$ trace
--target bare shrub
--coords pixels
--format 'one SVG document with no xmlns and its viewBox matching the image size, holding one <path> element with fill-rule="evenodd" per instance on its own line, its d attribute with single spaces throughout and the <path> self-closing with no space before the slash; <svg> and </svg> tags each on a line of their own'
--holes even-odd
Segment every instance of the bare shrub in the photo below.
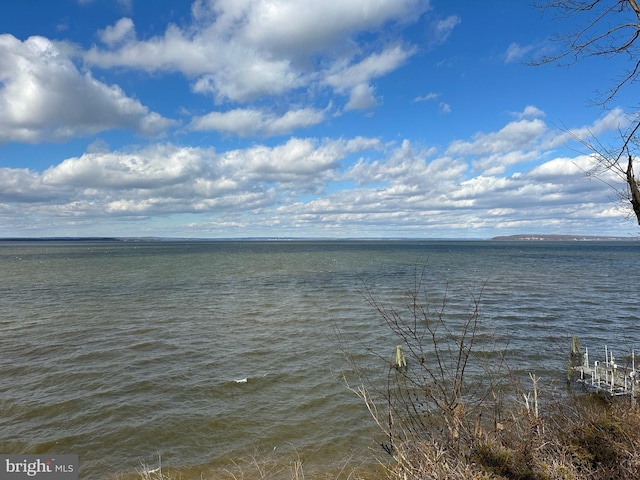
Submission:
<svg viewBox="0 0 640 480">
<path fill-rule="evenodd" d="M 503 351 L 498 348 L 492 334 L 480 320 L 480 295 L 471 294 L 467 310 L 449 312 L 448 291 L 434 309 L 425 289 L 425 270 L 415 272 L 415 282 L 404 306 L 399 309 L 379 301 L 371 290 L 365 289 L 364 296 L 388 327 L 401 348 L 393 361 L 390 352 L 382 353 L 369 349 L 384 364 L 385 378 L 374 380 L 360 368 L 360 386 L 350 387 L 365 404 L 384 436 L 380 444 L 387 457 L 380 458 L 389 479 L 502 479 L 523 480 L 640 478 L 640 412 L 629 401 L 604 402 L 601 398 L 569 392 L 558 396 L 548 395 L 537 376 L 531 372 L 529 392 L 525 392 L 509 372 Z"/>
<path fill-rule="evenodd" d="M 508 378 L 508 372 L 503 353 L 496 348 L 495 337 L 480 321 L 480 294 L 469 293 L 471 299 L 465 312 L 449 312 L 449 297 L 447 291 L 436 307 L 431 304 L 425 283 L 425 268 L 414 271 L 414 284 L 407 294 L 404 309 L 400 310 L 379 301 L 371 290 L 365 289 L 364 297 L 385 322 L 406 354 L 406 364 L 390 362 L 384 354 L 373 353 L 385 363 L 387 372 L 385 386 L 363 383 L 355 391 L 364 402 L 384 434 L 381 446 L 395 461 L 393 476 L 399 478 L 474 478 L 474 469 L 470 461 L 470 456 L 478 440 L 497 428 L 501 428 L 505 388 Z"/>
</svg>

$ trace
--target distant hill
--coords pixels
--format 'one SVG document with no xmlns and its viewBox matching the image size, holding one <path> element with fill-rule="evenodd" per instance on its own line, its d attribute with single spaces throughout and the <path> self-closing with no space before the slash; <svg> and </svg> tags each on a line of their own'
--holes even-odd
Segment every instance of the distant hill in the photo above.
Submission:
<svg viewBox="0 0 640 480">
<path fill-rule="evenodd" d="M 597 236 L 579 235 L 568 235 L 554 234 L 550 235 L 540 234 L 517 234 L 519 235 L 499 236 L 494 237 L 490 240 L 499 241 L 519 241 L 523 240 L 530 241 L 639 241 L 640 238 L 632 237 Z"/>
</svg>

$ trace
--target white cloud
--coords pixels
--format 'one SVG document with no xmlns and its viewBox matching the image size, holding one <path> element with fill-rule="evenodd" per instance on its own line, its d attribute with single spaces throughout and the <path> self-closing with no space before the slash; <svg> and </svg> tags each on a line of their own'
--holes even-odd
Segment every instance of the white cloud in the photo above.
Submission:
<svg viewBox="0 0 640 480">
<path fill-rule="evenodd" d="M 630 125 L 631 117 L 618 107 L 606 113 L 606 115 L 594 121 L 591 125 L 569 128 L 563 128 L 545 140 L 545 148 L 551 148 L 565 145 L 569 143 L 582 142 L 590 143 L 594 141 L 594 138 L 598 138 L 597 143 L 602 143 L 609 132 L 618 132 L 623 131 Z M 582 147 L 583 151 L 586 148 Z"/>
<path fill-rule="evenodd" d="M 441 95 L 442 94 L 438 93 L 431 92 L 427 94 L 422 96 L 415 97 L 413 101 L 416 102 L 426 102 L 434 100 L 440 97 Z"/>
<path fill-rule="evenodd" d="M 326 75 L 324 82 L 331 87 L 339 94 L 349 93 L 349 99 L 345 107 L 346 110 L 369 110 L 376 106 L 375 89 L 369 84 L 373 79 L 383 76 L 401 66 L 413 52 L 406 50 L 400 46 L 388 48 L 381 52 L 372 54 L 357 63 L 351 64 L 346 61 L 339 65 L 335 65 Z"/>
<path fill-rule="evenodd" d="M 231 150 L 218 154 L 212 149 L 182 147 L 170 144 L 160 144 L 129 151 L 109 151 L 103 142 L 91 147 L 91 151 L 80 156 L 66 159 L 41 173 L 22 169 L 0 168 L 0 210 L 14 208 L 9 205 L 29 206 L 30 211 L 57 217 L 56 209 L 74 217 L 97 217 L 111 216 L 209 212 L 215 210 L 245 211 L 260 206 L 268 206 L 292 196 L 321 190 L 335 178 L 345 156 L 358 152 L 379 148 L 379 140 L 357 137 L 352 139 L 318 141 L 307 139 L 294 138 L 273 147 L 258 145 L 240 150 Z"/>
<path fill-rule="evenodd" d="M 460 17 L 456 15 L 450 15 L 449 17 L 437 20 L 432 23 L 429 30 L 431 44 L 436 45 L 444 43 L 449 37 L 453 31 L 454 28 L 462 21 Z"/>
<path fill-rule="evenodd" d="M 43 183 L 49 185 L 65 185 L 85 188 L 128 189 L 140 189 L 157 188 L 182 182 L 197 175 L 201 172 L 202 151 L 190 148 L 179 148 L 169 145 L 157 145 L 140 151 L 132 152 L 104 152 L 88 153 L 79 157 L 67 159 L 58 165 L 45 170 L 42 175 Z"/>
<path fill-rule="evenodd" d="M 131 41 L 135 39 L 135 30 L 133 21 L 129 18 L 125 17 L 117 21 L 113 26 L 109 26 L 102 30 L 98 31 L 98 34 L 102 42 L 111 47 L 117 46 L 119 44 Z"/>
<path fill-rule="evenodd" d="M 539 119 L 528 120 L 524 119 L 511 122 L 500 130 L 489 134 L 479 133 L 475 135 L 472 141 L 455 141 L 450 144 L 447 150 L 447 154 L 453 156 L 470 156 L 477 159 L 472 163 L 476 169 L 490 175 L 503 172 L 508 166 L 537 159 L 539 155 L 536 149 L 545 138 L 544 136 L 547 131 L 546 123 Z"/>
<path fill-rule="evenodd" d="M 447 152 L 451 155 L 478 155 L 500 153 L 520 149 L 529 148 L 535 145 L 535 143 L 546 130 L 546 126 L 544 122 L 535 118 L 534 120 L 520 120 L 509 123 L 499 131 L 487 134 L 479 133 L 475 135 L 472 141 L 454 141 L 449 147 Z"/>
<path fill-rule="evenodd" d="M 392 185 L 396 188 L 402 185 L 414 187 L 418 186 L 419 191 L 424 194 L 437 190 L 443 192 L 452 186 L 449 182 L 461 176 L 467 169 L 466 163 L 449 157 L 442 157 L 430 160 L 429 159 L 435 152 L 430 149 L 415 149 L 408 140 L 404 140 L 400 146 L 390 151 L 387 158 L 383 161 L 379 160 L 371 162 L 361 160 L 345 173 L 345 177 L 353 179 L 357 183 L 362 185 L 382 183 Z"/>
<path fill-rule="evenodd" d="M 336 66 L 333 71 L 329 71 L 326 77 L 325 82 L 339 92 L 347 91 L 359 86 L 366 85 L 373 79 L 384 75 L 396 69 L 404 63 L 408 57 L 412 55 L 412 50 L 406 50 L 400 46 L 395 46 L 386 49 L 379 53 L 374 53 L 354 64 L 348 64 Z"/>
<path fill-rule="evenodd" d="M 325 116 L 323 111 L 310 108 L 291 110 L 280 116 L 255 109 L 236 109 L 225 112 L 212 112 L 206 115 L 194 118 L 189 128 L 196 131 L 203 131 L 212 130 L 244 136 L 256 135 L 263 136 L 284 135 L 300 128 L 310 127 L 323 121 Z"/>
<path fill-rule="evenodd" d="M 151 71 L 178 71 L 193 79 L 193 91 L 211 95 L 219 102 L 247 102 L 267 95 L 279 95 L 308 86 L 328 84 L 342 93 L 350 92 L 399 67 L 414 50 L 394 46 L 376 54 L 371 53 L 371 47 L 352 41 L 358 33 L 378 29 L 393 22 L 415 21 L 428 7 L 428 0 L 377 0 L 373 2 L 330 0 L 319 2 L 312 0 L 293 2 L 286 0 L 266 1 L 197 0 L 192 7 L 193 25 L 182 28 L 171 24 L 161 36 L 136 41 L 132 25 L 125 18 L 102 31 L 101 37 L 109 49 L 94 47 L 84 53 L 85 62 L 105 68 L 123 66 Z M 311 73 L 313 64 L 324 68 L 325 76 Z"/>
<path fill-rule="evenodd" d="M 529 174 L 530 178 L 542 179 L 547 180 L 567 176 L 584 176 L 592 162 L 589 156 L 584 155 L 573 158 L 561 157 L 553 159 L 533 168 Z"/>
<path fill-rule="evenodd" d="M 220 163 L 226 171 L 238 172 L 247 184 L 252 185 L 264 183 L 278 183 L 285 196 L 295 192 L 309 192 L 324 188 L 329 182 L 337 177 L 337 172 L 341 167 L 340 162 L 346 156 L 353 153 L 378 147 L 379 143 L 376 139 L 359 138 L 348 140 L 328 140 L 320 142 L 312 139 L 291 138 L 285 143 L 272 147 L 261 145 L 241 150 L 233 150 L 220 155 Z"/>
<path fill-rule="evenodd" d="M 265 95 L 281 95 L 303 85 L 305 81 L 301 74 L 295 71 L 287 60 L 276 60 L 263 57 L 253 52 L 236 51 L 238 60 L 234 64 L 231 58 L 221 60 L 218 68 L 213 68 L 214 72 L 202 75 L 193 85 L 193 91 L 199 93 L 212 94 L 220 103 L 226 99 L 236 102 L 245 102 L 256 99 Z M 231 50 L 226 53 L 231 57 Z"/>
<path fill-rule="evenodd" d="M 84 54 L 84 58 L 88 63 L 105 68 L 117 66 L 125 66 L 150 71 L 179 71 L 189 76 L 201 74 L 212 71 L 221 66 L 224 55 L 217 47 L 221 46 L 219 42 L 206 45 L 203 39 L 196 37 L 195 41 L 188 32 L 184 32 L 174 25 L 168 25 L 163 37 L 156 37 L 146 40 L 131 41 L 121 46 L 116 50 L 102 50 L 97 47 L 93 47 Z"/>
<path fill-rule="evenodd" d="M 541 118 L 545 117 L 545 113 L 538 108 L 532 105 L 528 105 L 522 112 L 512 112 L 512 116 L 518 119 L 533 118 Z"/>
<path fill-rule="evenodd" d="M 434 101 L 441 97 L 442 95 L 438 93 L 431 92 L 425 95 L 416 97 L 413 100 L 413 102 L 425 102 Z M 451 113 L 452 109 L 449 103 L 443 102 L 438 102 L 438 108 L 439 112 L 443 114 L 447 114 Z"/>
<path fill-rule="evenodd" d="M 8 34 L 0 35 L 0 111 L 4 112 L 0 119 L 0 143 L 12 141 L 33 142 L 48 140 L 58 141 L 111 129 L 128 128 L 144 135 L 152 135 L 160 133 L 170 125 L 171 121 L 153 112 L 136 100 L 129 97 L 117 86 L 109 86 L 93 78 L 90 73 L 81 74 L 71 60 L 56 44 L 43 37 L 31 37 L 23 42 Z"/>
<path fill-rule="evenodd" d="M 514 42 L 509 45 L 505 54 L 505 63 L 511 63 L 523 61 L 528 54 L 535 48 L 530 45 L 523 46 L 519 44 Z"/>
<path fill-rule="evenodd" d="M 4 204 L 17 204 L 22 205 L 43 202 L 50 202 L 63 199 L 68 195 L 68 189 L 62 189 L 50 186 L 42 181 L 42 177 L 39 173 L 26 169 L 0 168 L 0 205 Z"/>
<path fill-rule="evenodd" d="M 183 31 L 173 25 L 168 27 L 163 37 L 157 37 L 142 41 L 128 42 L 117 50 L 104 51 L 94 47 L 84 55 L 86 62 L 105 68 L 124 66 L 151 71 L 173 71 L 180 72 L 191 78 L 195 78 L 193 85 L 193 92 L 213 95 L 217 101 L 230 100 L 236 102 L 246 102 L 264 95 L 279 95 L 304 85 L 303 74 L 292 67 L 290 60 L 283 58 L 275 58 L 266 52 L 244 46 L 238 42 L 206 34 Z"/>
<path fill-rule="evenodd" d="M 346 110 L 369 110 L 375 107 L 376 101 L 373 87 L 367 84 L 360 84 L 352 88 L 349 96 L 349 100 L 345 107 Z"/>
<path fill-rule="evenodd" d="M 606 132 L 615 131 L 622 131 L 631 123 L 631 119 L 621 108 L 617 107 L 608 113 L 603 117 L 593 122 L 590 126 L 570 129 L 569 132 L 573 138 L 588 139 L 599 135 Z"/>
<path fill-rule="evenodd" d="M 405 22 L 414 21 L 430 6 L 427 0 L 393 0 L 357 1 L 328 0 L 320 2 L 313 0 L 252 0 L 197 0 L 192 7 L 193 16 L 203 36 L 229 39 L 250 49 L 268 52 L 272 55 L 290 58 L 299 58 L 330 50 L 335 51 L 335 46 L 343 46 L 359 32 L 379 29 L 388 22 Z"/>
<path fill-rule="evenodd" d="M 448 103 L 442 102 L 439 105 L 440 112 L 444 114 L 448 114 L 452 111 L 451 107 Z"/>
</svg>

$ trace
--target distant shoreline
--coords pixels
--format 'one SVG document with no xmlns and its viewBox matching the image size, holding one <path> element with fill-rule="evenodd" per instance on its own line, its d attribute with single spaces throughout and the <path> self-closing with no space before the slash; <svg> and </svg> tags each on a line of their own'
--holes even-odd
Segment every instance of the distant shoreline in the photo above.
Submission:
<svg viewBox="0 0 640 480">
<path fill-rule="evenodd" d="M 350 237 L 346 238 L 284 237 L 253 237 L 231 238 L 203 238 L 169 237 L 0 237 L 0 243 L 19 242 L 77 242 L 81 243 L 96 242 L 139 243 L 152 242 L 246 242 L 293 241 L 324 241 L 329 242 L 334 241 L 338 242 L 353 241 L 370 241 L 374 242 L 387 241 L 409 241 L 430 242 L 453 241 L 458 242 L 471 241 L 605 241 L 640 242 L 640 236 L 636 237 L 599 236 L 595 235 L 545 234 L 516 234 L 518 235 L 497 236 L 490 238 L 409 238 L 392 237 L 388 238 L 380 237 L 362 238 Z"/>
<path fill-rule="evenodd" d="M 124 241 L 124 239 L 113 237 L 0 237 L 0 242 L 67 242 L 71 241 L 84 242 L 96 241 L 115 242 L 119 242 Z"/>
<path fill-rule="evenodd" d="M 636 241 L 640 241 L 640 237 L 626 237 L 604 236 L 576 235 L 568 235 L 554 234 L 550 235 L 538 234 L 517 234 L 519 235 L 499 236 L 494 237 L 490 240 L 497 241 Z"/>
</svg>

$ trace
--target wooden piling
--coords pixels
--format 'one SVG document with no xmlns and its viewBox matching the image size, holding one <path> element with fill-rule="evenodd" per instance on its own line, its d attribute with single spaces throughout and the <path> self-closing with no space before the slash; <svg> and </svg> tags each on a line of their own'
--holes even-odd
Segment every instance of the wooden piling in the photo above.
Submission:
<svg viewBox="0 0 640 480">
<path fill-rule="evenodd" d="M 401 345 L 396 346 L 396 356 L 395 365 L 398 370 L 406 369 L 407 365 L 405 355 L 403 349 Z"/>
</svg>

